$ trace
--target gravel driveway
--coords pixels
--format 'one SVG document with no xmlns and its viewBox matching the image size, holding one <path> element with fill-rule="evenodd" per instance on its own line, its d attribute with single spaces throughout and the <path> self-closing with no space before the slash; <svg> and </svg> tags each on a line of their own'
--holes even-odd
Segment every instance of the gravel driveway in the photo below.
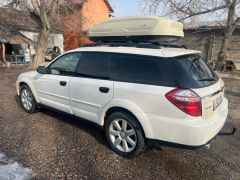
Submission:
<svg viewBox="0 0 240 180">
<path fill-rule="evenodd" d="M 210 150 L 202 149 L 193 151 L 163 147 L 164 148 L 150 148 L 146 152 L 135 158 L 130 160 L 122 158 L 109 149 L 106 143 L 102 130 L 96 126 L 81 119 L 73 118 L 63 114 L 46 109 L 42 109 L 39 113 L 32 115 L 25 113 L 20 106 L 16 95 L 15 82 L 18 74 L 27 70 L 26 68 L 13 68 L 10 70 L 0 68 L 0 92 L 1 96 L 0 101 L 0 151 L 33 171 L 35 179 L 114 179 L 126 178 L 137 179 L 169 179 L 240 179 L 240 134 L 239 130 L 234 136 L 219 136 L 211 145 Z M 240 96 L 235 93 L 226 95 L 230 102 L 230 114 L 225 128 L 228 129 L 229 124 L 233 124 L 240 130 Z M 240 80 L 236 80 L 226 79 L 227 89 L 230 93 L 233 89 L 240 92 Z"/>
</svg>

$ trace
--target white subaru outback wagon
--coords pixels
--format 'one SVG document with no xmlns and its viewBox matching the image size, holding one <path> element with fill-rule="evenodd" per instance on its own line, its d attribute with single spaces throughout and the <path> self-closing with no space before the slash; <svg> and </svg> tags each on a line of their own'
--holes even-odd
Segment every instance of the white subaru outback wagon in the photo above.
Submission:
<svg viewBox="0 0 240 180">
<path fill-rule="evenodd" d="M 224 95 L 224 81 L 216 75 L 199 56 L 200 51 L 189 50 L 182 48 L 170 48 L 162 47 L 158 48 L 134 47 L 92 46 L 94 47 L 84 47 L 70 51 L 58 57 L 46 67 L 42 66 L 36 70 L 24 73 L 19 76 L 16 83 L 17 91 L 21 101 L 22 107 L 29 113 L 34 113 L 40 105 L 45 105 L 88 120 L 98 124 L 104 128 L 107 140 L 111 148 L 117 153 L 126 157 L 131 157 L 143 151 L 146 145 L 150 143 L 158 143 L 169 146 L 191 148 L 197 148 L 209 144 L 212 139 L 217 135 L 224 125 L 228 112 L 228 102 Z"/>
</svg>

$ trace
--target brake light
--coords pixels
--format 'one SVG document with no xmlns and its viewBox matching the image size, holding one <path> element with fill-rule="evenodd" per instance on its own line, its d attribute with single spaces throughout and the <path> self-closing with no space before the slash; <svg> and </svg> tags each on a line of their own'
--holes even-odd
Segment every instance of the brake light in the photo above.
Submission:
<svg viewBox="0 0 240 180">
<path fill-rule="evenodd" d="M 202 110 L 201 99 L 193 90 L 187 89 L 174 89 L 166 94 L 166 98 L 173 104 L 181 110 L 186 113 L 192 116 L 201 116 L 202 114 Z"/>
</svg>

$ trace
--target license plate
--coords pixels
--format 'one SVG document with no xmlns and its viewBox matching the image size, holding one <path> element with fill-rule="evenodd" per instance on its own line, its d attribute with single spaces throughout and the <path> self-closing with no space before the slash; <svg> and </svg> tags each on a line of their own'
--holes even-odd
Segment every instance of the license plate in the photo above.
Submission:
<svg viewBox="0 0 240 180">
<path fill-rule="evenodd" d="M 216 110 L 219 105 L 221 104 L 222 100 L 223 100 L 222 95 L 221 96 L 214 100 L 213 105 L 213 110 Z"/>
</svg>

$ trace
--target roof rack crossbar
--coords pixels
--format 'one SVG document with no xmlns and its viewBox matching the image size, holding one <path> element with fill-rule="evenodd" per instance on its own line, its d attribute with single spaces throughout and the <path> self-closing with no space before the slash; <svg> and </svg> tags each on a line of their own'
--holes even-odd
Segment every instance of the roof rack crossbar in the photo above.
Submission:
<svg viewBox="0 0 240 180">
<path fill-rule="evenodd" d="M 99 41 L 94 43 L 81 46 L 82 47 L 93 47 L 102 46 L 117 47 L 121 47 L 119 46 L 125 47 L 129 47 L 144 48 L 157 49 L 161 49 L 163 47 L 170 47 L 179 48 L 183 48 L 187 49 L 188 48 L 184 45 L 175 45 L 167 43 L 167 44 L 162 43 L 150 42 L 136 42 L 132 41 L 120 42 L 105 42 Z"/>
</svg>

